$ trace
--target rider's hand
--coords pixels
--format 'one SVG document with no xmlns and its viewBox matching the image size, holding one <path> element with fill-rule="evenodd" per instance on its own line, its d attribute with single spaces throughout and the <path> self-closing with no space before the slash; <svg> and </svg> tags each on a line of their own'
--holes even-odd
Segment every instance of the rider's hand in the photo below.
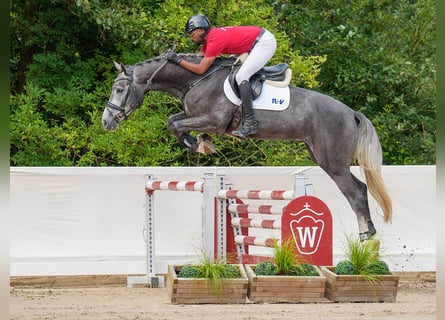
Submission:
<svg viewBox="0 0 445 320">
<path fill-rule="evenodd" d="M 179 65 L 182 60 L 182 58 L 177 55 L 174 51 L 170 50 L 167 53 L 166 58 L 167 56 L 167 60 L 171 61 Z"/>
</svg>

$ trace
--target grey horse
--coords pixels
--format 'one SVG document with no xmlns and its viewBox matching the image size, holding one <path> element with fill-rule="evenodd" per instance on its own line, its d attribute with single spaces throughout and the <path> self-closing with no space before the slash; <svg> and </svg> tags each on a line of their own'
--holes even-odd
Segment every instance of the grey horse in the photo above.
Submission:
<svg viewBox="0 0 445 320">
<path fill-rule="evenodd" d="M 254 139 L 303 141 L 306 145 L 313 160 L 331 177 L 347 200 L 356 214 L 358 221 L 360 239 L 365 240 L 377 233 L 372 221 L 369 208 L 367 190 L 375 198 L 383 212 L 384 222 L 390 222 L 392 218 L 392 204 L 381 175 L 382 153 L 380 141 L 372 124 L 362 113 L 353 110 L 338 100 L 317 92 L 290 85 L 289 108 L 281 111 L 255 110 L 255 117 L 259 123 L 259 133 L 248 137 Z M 198 142 L 205 143 L 207 134 L 229 134 L 237 124 L 233 117 L 239 112 L 239 107 L 228 100 L 223 90 L 223 84 L 235 61 L 235 57 L 222 57 L 217 59 L 211 69 L 204 75 L 196 75 L 169 61 L 163 55 L 131 66 L 114 63 L 119 73 L 113 84 L 111 95 L 103 112 L 102 123 L 105 130 L 114 131 L 118 129 L 120 123 L 142 104 L 146 93 L 152 90 L 165 92 L 182 100 L 184 111 L 170 116 L 168 120 L 168 129 L 185 146 L 191 151 L 201 151 L 209 148 L 201 148 Z M 365 176 L 366 185 L 351 173 L 350 166 L 355 159 Z M 182 54 L 183 59 L 198 62 L 203 57 L 193 54 Z M 197 139 L 189 134 L 189 130 L 205 134 L 202 139 Z"/>
</svg>

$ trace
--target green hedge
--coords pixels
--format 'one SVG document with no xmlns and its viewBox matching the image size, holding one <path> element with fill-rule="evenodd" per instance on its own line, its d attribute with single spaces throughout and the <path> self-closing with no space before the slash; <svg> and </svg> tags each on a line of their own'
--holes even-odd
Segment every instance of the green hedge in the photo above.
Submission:
<svg viewBox="0 0 445 320">
<path fill-rule="evenodd" d="M 216 26 L 251 24 L 265 26 L 277 36 L 278 50 L 271 63 L 286 62 L 294 69 L 292 84 L 323 92 L 343 101 L 354 109 L 364 112 L 376 126 L 383 146 L 385 164 L 435 164 L 435 122 L 435 1 L 309 1 L 214 1 L 205 3 L 196 1 L 126 1 L 78 0 L 74 1 L 44 0 L 12 1 L 10 15 L 10 36 L 11 102 L 10 120 L 11 166 L 190 166 L 313 165 L 304 144 L 295 142 L 277 142 L 252 140 L 240 141 L 231 137 L 213 137 L 217 148 L 216 154 L 206 156 L 187 152 L 166 129 L 167 116 L 182 110 L 179 100 L 158 92 L 148 94 L 141 108 L 114 133 L 105 132 L 99 122 L 116 74 L 112 60 L 132 64 L 159 55 L 175 44 L 177 52 L 194 52 L 198 50 L 182 32 L 188 16 L 199 12 L 207 15 Z"/>
</svg>

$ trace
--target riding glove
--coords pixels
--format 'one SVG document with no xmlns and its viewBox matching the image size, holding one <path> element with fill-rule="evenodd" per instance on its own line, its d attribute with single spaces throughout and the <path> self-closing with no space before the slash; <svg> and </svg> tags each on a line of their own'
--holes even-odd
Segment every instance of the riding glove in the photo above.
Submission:
<svg viewBox="0 0 445 320">
<path fill-rule="evenodd" d="M 167 60 L 171 61 L 179 65 L 182 60 L 182 58 L 177 55 L 174 51 L 170 50 L 167 53 L 166 58 L 167 56 Z"/>
</svg>

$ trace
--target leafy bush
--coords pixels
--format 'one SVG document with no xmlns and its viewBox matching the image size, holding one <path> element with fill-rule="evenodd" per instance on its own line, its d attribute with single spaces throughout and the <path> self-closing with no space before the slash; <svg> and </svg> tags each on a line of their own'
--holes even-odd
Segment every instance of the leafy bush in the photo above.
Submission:
<svg viewBox="0 0 445 320">
<path fill-rule="evenodd" d="M 185 278 L 199 278 L 200 276 L 200 271 L 194 266 L 190 264 L 187 264 L 182 267 L 178 275 L 178 277 Z"/>
<path fill-rule="evenodd" d="M 291 270 L 290 275 L 301 276 L 317 276 L 319 275 L 317 271 L 313 265 L 306 263 L 302 263 L 292 267 Z"/>
<path fill-rule="evenodd" d="M 381 260 L 377 260 L 369 265 L 368 268 L 370 274 L 383 275 L 387 275 L 391 274 L 391 273 L 388 266 L 385 262 Z"/>
<path fill-rule="evenodd" d="M 258 275 L 276 275 L 277 273 L 277 268 L 275 264 L 273 262 L 269 261 L 262 261 L 258 263 L 255 268 L 255 273 Z"/>
<path fill-rule="evenodd" d="M 348 260 L 342 260 L 337 263 L 335 270 L 337 274 L 342 275 L 352 275 L 357 274 L 357 271 L 353 264 Z"/>
</svg>

